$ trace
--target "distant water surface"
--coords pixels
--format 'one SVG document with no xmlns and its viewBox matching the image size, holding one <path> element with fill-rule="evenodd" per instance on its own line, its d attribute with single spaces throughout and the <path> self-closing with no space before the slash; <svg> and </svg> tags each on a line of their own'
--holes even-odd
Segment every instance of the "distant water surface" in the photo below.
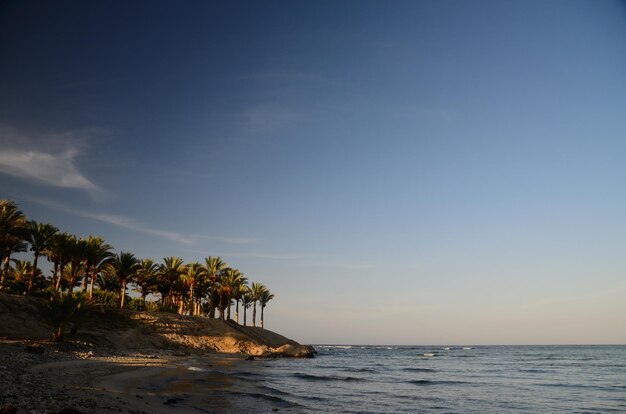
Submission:
<svg viewBox="0 0 626 414">
<path fill-rule="evenodd" d="M 626 413 L 626 346 L 331 346 L 318 345 L 316 359 L 284 359 L 251 361 L 247 364 L 237 364 L 230 373 L 239 380 L 249 382 L 251 388 L 237 397 L 246 400 L 256 400 L 258 409 L 278 408 L 279 412 L 302 413 L 336 412 L 347 413 L 481 413 L 489 412 L 508 413 L 608 413 L 613 412 Z"/>
</svg>

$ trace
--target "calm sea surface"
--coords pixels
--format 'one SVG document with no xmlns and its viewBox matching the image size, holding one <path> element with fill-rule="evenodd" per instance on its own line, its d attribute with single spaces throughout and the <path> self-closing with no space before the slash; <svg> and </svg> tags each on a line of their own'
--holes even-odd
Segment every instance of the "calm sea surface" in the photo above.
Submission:
<svg viewBox="0 0 626 414">
<path fill-rule="evenodd" d="M 318 346 L 316 359 L 297 359 L 259 360 L 237 366 L 229 373 L 242 381 L 249 381 L 251 388 L 239 398 L 256 400 L 260 411 L 277 407 L 280 412 L 303 413 L 335 412 L 348 413 L 483 413 L 487 412 L 510 413 L 600 413 L 616 412 L 626 413 L 626 346 L 487 346 L 465 347 L 411 346 Z"/>
</svg>

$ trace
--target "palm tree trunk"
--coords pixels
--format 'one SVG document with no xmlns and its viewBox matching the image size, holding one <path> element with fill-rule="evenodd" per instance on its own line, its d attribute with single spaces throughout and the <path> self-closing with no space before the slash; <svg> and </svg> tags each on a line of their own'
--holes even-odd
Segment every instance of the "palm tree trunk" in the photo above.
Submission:
<svg viewBox="0 0 626 414">
<path fill-rule="evenodd" d="M 120 310 L 121 309 L 125 308 L 124 307 L 125 298 L 126 284 L 126 280 L 122 281 L 121 298 Z"/>
<path fill-rule="evenodd" d="M 256 301 L 253 301 L 253 327 L 256 327 Z"/>
<path fill-rule="evenodd" d="M 10 260 L 10 256 L 11 256 L 10 252 L 5 256 L 3 265 L 2 276 L 0 280 L 0 286 L 4 281 L 5 279 L 8 275 Z"/>
<path fill-rule="evenodd" d="M 216 306 L 215 305 L 214 293 L 214 289 L 212 286 L 209 293 L 209 317 L 211 318 L 215 318 L 215 310 Z"/>
<path fill-rule="evenodd" d="M 87 291 L 87 279 L 88 277 L 86 273 L 83 277 L 82 282 L 81 288 L 81 292 L 84 293 Z"/>
<path fill-rule="evenodd" d="M 239 324 L 239 299 L 236 299 L 236 306 L 235 315 L 236 323 Z"/>
<path fill-rule="evenodd" d="M 261 328 L 264 328 L 264 307 L 266 306 L 261 305 L 261 319 L 260 317 Z"/>
<path fill-rule="evenodd" d="M 59 273 L 56 281 L 55 290 L 58 291 L 60 286 L 61 280 L 63 277 L 63 276 L 65 265 L 66 264 L 62 263 L 60 264 Z"/>
<path fill-rule="evenodd" d="M 95 281 L 96 276 L 97 274 L 97 270 L 93 270 L 91 273 L 90 279 L 89 294 L 89 299 L 92 299 L 93 295 L 93 289 Z"/>
<path fill-rule="evenodd" d="M 232 299 L 228 298 L 227 313 L 227 318 L 225 319 L 230 320 L 231 318 L 231 300 Z"/>
<path fill-rule="evenodd" d="M 194 294 L 193 285 L 194 284 L 190 285 L 190 304 L 189 308 L 190 316 L 195 316 L 195 307 Z"/>
<path fill-rule="evenodd" d="M 246 319 L 247 313 L 247 309 L 244 305 L 243 310 L 243 326 L 246 326 Z"/>
<path fill-rule="evenodd" d="M 38 259 L 39 255 L 36 251 L 34 255 L 32 274 L 28 284 L 27 293 L 31 292 L 33 288 L 34 282 L 37 272 Z"/>
</svg>

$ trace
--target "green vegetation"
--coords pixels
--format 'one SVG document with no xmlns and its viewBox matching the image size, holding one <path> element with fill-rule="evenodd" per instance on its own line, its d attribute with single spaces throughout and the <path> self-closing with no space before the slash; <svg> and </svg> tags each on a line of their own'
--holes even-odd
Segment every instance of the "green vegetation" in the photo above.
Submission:
<svg viewBox="0 0 626 414">
<path fill-rule="evenodd" d="M 52 290 L 50 299 L 41 303 L 40 307 L 40 311 L 42 318 L 53 330 L 53 340 L 57 342 L 62 340 L 65 328 L 68 324 L 73 323 L 75 327 L 86 313 L 94 308 L 93 302 L 89 301 L 84 295 L 79 293 L 75 294 L 68 293 L 64 295 Z"/>
<path fill-rule="evenodd" d="M 223 319 L 231 319 L 231 307 L 235 304 L 235 321 L 239 324 L 239 304 L 244 308 L 243 325 L 246 325 L 247 308 L 253 307 L 252 323 L 256 328 L 256 308 L 258 303 L 261 309 L 261 327 L 263 327 L 263 313 L 267 304 L 274 296 L 264 285 L 256 282 L 248 286 L 248 278 L 239 270 L 231 267 L 219 257 L 207 257 L 203 263 L 187 263 L 180 257 L 165 257 L 160 264 L 149 258 L 140 259 L 128 252 L 113 253 L 114 249 L 101 238 L 92 236 L 81 238 L 62 232 L 51 224 L 29 220 L 13 200 L 0 199 L 0 290 L 8 293 L 41 296 L 52 296 L 43 311 L 46 319 L 55 331 L 54 340 L 61 340 L 65 325 L 75 320 L 83 310 L 93 305 L 140 310 L 161 310 L 177 312 L 182 315 L 211 317 Z M 49 275 L 44 275 L 40 268 L 40 260 L 45 258 L 53 265 Z M 12 258 L 15 254 L 27 252 L 29 248 L 33 255 L 33 262 Z M 129 290 L 137 292 L 141 298 L 133 298 L 128 295 Z"/>
</svg>

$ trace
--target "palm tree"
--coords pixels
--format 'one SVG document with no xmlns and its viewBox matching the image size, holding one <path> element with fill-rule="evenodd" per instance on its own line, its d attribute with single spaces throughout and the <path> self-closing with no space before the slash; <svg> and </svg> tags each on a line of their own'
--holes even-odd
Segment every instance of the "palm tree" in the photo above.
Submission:
<svg viewBox="0 0 626 414">
<path fill-rule="evenodd" d="M 162 297 L 162 304 L 165 304 L 167 296 L 170 305 L 174 305 L 173 296 L 181 275 L 185 270 L 184 262 L 182 258 L 170 256 L 163 259 L 163 263 L 159 267 L 159 279 L 158 277 L 159 285 L 158 289 Z"/>
<path fill-rule="evenodd" d="M 208 272 L 209 286 L 209 318 L 215 318 L 215 309 L 217 306 L 216 302 L 218 282 L 221 272 L 229 266 L 225 263 L 220 257 L 209 257 L 205 259 L 205 266 Z"/>
<path fill-rule="evenodd" d="M 218 289 L 220 297 L 220 315 L 223 320 L 224 318 L 224 310 L 227 310 L 226 320 L 230 320 L 231 301 L 234 299 L 241 285 L 245 283 L 247 279 L 245 277 L 238 269 L 232 269 L 230 268 L 225 270 L 223 275 L 220 280 L 220 285 Z"/>
<path fill-rule="evenodd" d="M 62 295 L 57 292 L 53 292 L 52 296 L 49 301 L 39 302 L 38 306 L 42 317 L 53 330 L 53 340 L 57 342 L 62 340 L 66 325 L 72 322 L 76 323 L 84 314 L 92 308 L 92 304 L 85 299 L 83 295 L 74 295 L 70 294 Z"/>
<path fill-rule="evenodd" d="M 94 237 L 90 235 L 86 241 L 86 257 L 85 264 L 87 273 L 90 280 L 89 285 L 89 299 L 93 298 L 93 289 L 95 281 L 99 272 L 101 272 L 102 268 L 113 259 L 114 255 L 111 251 L 113 247 L 105 243 L 103 239 L 99 237 Z M 83 292 L 86 290 L 86 278 L 85 280 Z"/>
<path fill-rule="evenodd" d="M 256 305 L 257 301 L 259 301 L 263 292 L 267 290 L 266 287 L 262 284 L 255 282 L 253 282 L 251 288 L 251 292 L 253 304 L 253 326 L 256 327 Z"/>
<path fill-rule="evenodd" d="M 138 285 L 144 305 L 145 305 L 147 295 L 151 293 L 155 290 L 157 282 L 158 269 L 158 265 L 151 259 L 143 259 L 139 262 L 139 266 L 136 273 L 135 283 Z"/>
<path fill-rule="evenodd" d="M 236 304 L 235 311 L 235 320 L 238 325 L 239 323 L 239 303 L 243 296 L 247 291 L 249 289 L 247 285 L 247 278 L 240 272 L 240 277 L 234 281 L 234 290 L 232 294 L 232 299 L 234 299 Z"/>
<path fill-rule="evenodd" d="M 46 250 L 46 254 L 48 258 L 54 265 L 54 270 L 52 284 L 54 290 L 58 290 L 60 286 L 60 283 L 64 273 L 65 267 L 69 261 L 72 242 L 73 237 L 67 233 L 59 233 L 54 235 Z"/>
<path fill-rule="evenodd" d="M 79 272 L 85 272 L 85 262 L 87 258 L 87 241 L 84 239 L 78 239 L 73 235 L 69 240 L 69 262 L 70 266 L 69 277 L 69 285 L 70 293 L 73 292 L 74 287 L 78 281 Z M 86 290 L 86 282 L 83 282 L 84 290 Z"/>
<path fill-rule="evenodd" d="M 110 292 L 114 292 L 119 291 L 120 285 L 115 272 L 115 269 L 111 263 L 105 263 L 101 268 L 99 273 L 96 278 L 96 283 L 99 290 Z"/>
<path fill-rule="evenodd" d="M 189 297 L 190 301 L 189 308 L 189 312 L 191 316 L 195 316 L 199 311 L 199 303 L 195 302 L 196 297 L 194 289 L 200 284 L 202 280 L 206 277 L 207 273 L 206 269 L 199 263 L 195 262 L 185 266 L 186 272 L 182 276 L 185 283 L 189 289 Z"/>
<path fill-rule="evenodd" d="M 261 309 L 261 328 L 264 328 L 264 309 L 269 301 L 273 299 L 274 298 L 274 294 L 273 294 L 268 290 L 270 289 L 265 289 L 262 293 L 259 298 L 259 302 Z"/>
<path fill-rule="evenodd" d="M 253 304 L 253 299 L 252 294 L 250 288 L 246 285 L 246 290 L 244 294 L 243 294 L 241 298 L 244 315 L 243 320 L 243 326 L 246 326 L 247 309 Z"/>
<path fill-rule="evenodd" d="M 8 274 L 11 256 L 14 253 L 26 251 L 27 245 L 24 241 L 26 238 L 28 227 L 28 223 L 25 215 L 18 209 L 18 205 L 13 201 L 4 199 L 0 199 L 0 257 L 2 258 L 3 268 L 0 277 L 0 287 L 2 287 L 5 278 Z"/>
<path fill-rule="evenodd" d="M 118 255 L 114 256 L 112 263 L 117 278 L 121 286 L 121 291 L 120 308 L 124 307 L 126 287 L 128 282 L 133 278 L 139 266 L 138 259 L 133 254 L 126 252 L 120 252 Z"/>
<path fill-rule="evenodd" d="M 240 300 L 243 304 L 243 297 L 248 293 L 249 289 L 247 282 L 247 278 L 244 278 L 237 287 L 236 292 L 233 298 L 236 304 L 235 313 L 235 320 L 239 325 L 239 304 Z M 245 307 L 244 312 L 245 314 Z"/>
<path fill-rule="evenodd" d="M 59 230 L 50 223 L 39 223 L 32 219 L 29 223 L 29 231 L 27 236 L 27 240 L 31 245 L 30 249 L 34 256 L 32 272 L 28 285 L 27 291 L 29 294 L 32 290 L 35 277 L 38 272 L 38 260 L 41 254 L 43 254 L 49 246 L 54 236 Z"/>
</svg>

